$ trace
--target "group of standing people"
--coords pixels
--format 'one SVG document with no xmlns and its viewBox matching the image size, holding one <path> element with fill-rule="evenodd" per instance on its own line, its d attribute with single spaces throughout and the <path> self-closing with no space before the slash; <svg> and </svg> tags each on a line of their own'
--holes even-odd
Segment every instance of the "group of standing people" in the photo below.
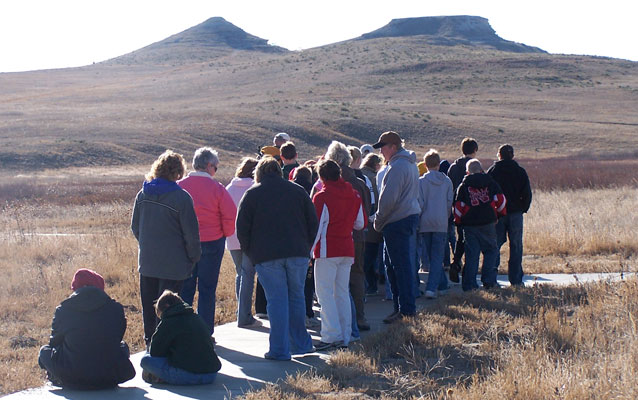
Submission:
<svg viewBox="0 0 638 400">
<path fill-rule="evenodd" d="M 347 346 L 359 337 L 359 331 L 371 329 L 365 317 L 365 296 L 378 293 L 378 285 L 386 285 L 386 298 L 393 300 L 394 311 L 383 320 L 388 324 L 416 314 L 416 297 L 420 296 L 418 268 L 430 270 L 425 295 L 432 299 L 445 292 L 449 285 L 444 271 L 450 252 L 455 255 L 448 274 L 455 283 L 462 268 L 462 290 L 475 290 L 479 253 L 484 252 L 482 279 L 484 288 L 495 288 L 500 246 L 510 237 L 509 275 L 511 284 L 522 284 L 522 215 L 530 207 L 531 191 L 526 172 L 513 159 L 513 147 L 505 144 L 499 148 L 499 159 L 486 174 L 475 156 L 479 146 L 474 139 L 466 138 L 461 145 L 464 156 L 456 160 L 445 174 L 446 163 L 434 149 L 423 157 L 424 174 L 420 176 L 415 153 L 405 149 L 403 139 L 394 131 L 383 132 L 376 143 L 359 148 L 334 141 L 323 156 L 299 165 L 296 148 L 286 133 L 276 134 L 273 145 L 265 147 L 259 158 L 243 158 L 227 188 L 214 179 L 220 162 L 216 151 L 207 147 L 196 150 L 192 163 L 193 171 L 187 175 L 184 157 L 167 149 L 154 163 L 135 201 L 130 227 L 139 243 L 138 259 L 145 340 L 149 354 L 142 359 L 145 381 L 182 384 L 212 382 L 221 366 L 214 350 L 215 296 L 224 249 L 228 249 L 236 268 L 237 326 L 250 328 L 260 324 L 251 311 L 256 274 L 263 291 L 256 314 L 270 319 L 269 347 L 265 359 L 289 360 L 293 355 Z M 54 380 L 63 376 L 50 364 L 51 354 L 57 346 L 53 339 L 39 361 Z M 307 329 L 319 325 L 312 309 L 314 297 L 321 306 L 320 342 L 313 344 Z M 74 288 L 72 299 L 96 290 Z M 128 350 L 119 345 L 122 335 L 116 342 L 128 362 Z M 192 307 L 196 290 L 198 294 L 197 314 Z M 111 379 L 117 383 L 131 374 Z M 54 333 L 59 329 L 54 318 Z"/>
</svg>

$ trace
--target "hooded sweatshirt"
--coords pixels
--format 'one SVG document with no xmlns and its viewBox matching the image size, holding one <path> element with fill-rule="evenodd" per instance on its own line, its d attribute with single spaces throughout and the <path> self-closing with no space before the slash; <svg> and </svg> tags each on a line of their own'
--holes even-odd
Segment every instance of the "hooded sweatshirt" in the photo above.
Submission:
<svg viewBox="0 0 638 400">
<path fill-rule="evenodd" d="M 101 289 L 89 285 L 79 289 L 61 303 L 56 309 L 52 324 L 52 330 L 49 344 L 54 350 L 52 358 L 54 375 L 62 380 L 63 385 L 80 389 L 94 389 L 111 387 L 135 377 L 135 371 L 128 357 L 120 347 L 126 328 L 126 321 L 122 305 L 112 299 Z"/>
<path fill-rule="evenodd" d="M 192 197 L 199 226 L 200 241 L 205 242 L 214 241 L 234 234 L 235 228 L 236 206 L 225 187 L 218 182 L 207 172 L 197 171 L 189 173 L 187 177 L 177 182 L 180 187 L 188 192 Z"/>
<path fill-rule="evenodd" d="M 200 259 L 201 251 L 198 223 L 191 196 L 176 183 L 162 178 L 157 178 L 149 182 L 144 182 L 143 188 L 136 197 L 131 224 L 131 229 L 139 244 L 138 261 L 138 269 L 141 275 L 158 279 L 183 280 L 191 276 L 193 265 Z"/>
<path fill-rule="evenodd" d="M 532 199 L 532 193 L 529 178 L 524 168 L 520 167 L 516 161 L 512 160 L 501 160 L 496 162 L 488 169 L 487 174 L 491 176 L 501 187 L 507 200 L 507 213 L 519 212 L 526 213 L 529 209 Z"/>
<path fill-rule="evenodd" d="M 392 157 L 387 168 L 383 178 L 379 196 L 378 207 L 374 223 L 374 227 L 377 231 L 381 232 L 384 226 L 390 223 L 398 221 L 412 215 L 419 214 L 420 210 L 418 198 L 419 194 L 418 183 L 418 169 L 416 165 L 416 155 L 402 148 Z"/>
<path fill-rule="evenodd" d="M 437 171 L 429 171 L 419 179 L 419 203 L 421 207 L 421 212 L 419 222 L 419 232 L 447 232 L 449 217 L 451 213 L 453 198 L 452 182 L 444 173 Z"/>
<path fill-rule="evenodd" d="M 477 226 L 496 223 L 498 216 L 506 215 L 506 200 L 500 187 L 490 176 L 485 173 L 475 173 L 470 175 L 466 175 L 462 182 L 459 186 L 457 192 L 454 212 L 455 214 L 455 223 L 470 226 Z"/>
<path fill-rule="evenodd" d="M 313 201 L 319 222 L 319 228 L 314 244 L 314 258 L 354 257 L 354 251 L 353 230 L 359 230 L 364 228 L 366 223 L 365 213 L 360 194 L 352 188 L 351 184 L 340 178 L 336 181 L 325 181 L 322 190 L 314 196 Z"/>
<path fill-rule="evenodd" d="M 244 194 L 254 183 L 253 178 L 242 178 L 234 177 L 226 188 L 230 196 L 236 207 L 238 206 L 241 199 Z M 237 238 L 237 234 L 235 231 L 233 234 L 227 237 L 226 244 L 226 249 L 231 250 L 240 250 L 240 244 Z M 233 224 L 235 224 L 236 214 L 233 220 Z"/>
</svg>

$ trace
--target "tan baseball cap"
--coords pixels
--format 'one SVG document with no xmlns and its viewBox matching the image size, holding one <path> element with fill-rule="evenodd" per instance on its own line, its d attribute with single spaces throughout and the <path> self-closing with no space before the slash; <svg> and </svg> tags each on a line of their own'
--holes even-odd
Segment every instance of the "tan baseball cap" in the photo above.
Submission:
<svg viewBox="0 0 638 400">
<path fill-rule="evenodd" d="M 399 148 L 402 144 L 402 141 L 400 137 L 396 132 L 392 131 L 388 131 L 381 134 L 377 143 L 376 143 L 371 146 L 375 149 L 379 149 L 387 144 L 396 144 Z"/>
</svg>

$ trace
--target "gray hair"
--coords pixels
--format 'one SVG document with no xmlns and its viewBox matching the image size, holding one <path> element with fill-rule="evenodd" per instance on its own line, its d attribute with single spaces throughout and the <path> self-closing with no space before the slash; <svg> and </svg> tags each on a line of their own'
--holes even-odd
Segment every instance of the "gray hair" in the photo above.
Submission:
<svg viewBox="0 0 638 400">
<path fill-rule="evenodd" d="M 203 147 L 196 150 L 193 159 L 192 163 L 192 167 L 197 171 L 205 171 L 209 162 L 214 166 L 217 167 L 219 163 L 219 160 L 217 151 L 209 147 Z"/>
<path fill-rule="evenodd" d="M 332 141 L 326 152 L 325 157 L 327 159 L 335 161 L 340 167 L 349 167 L 352 161 L 352 157 L 347 147 L 343 143 L 336 141 Z"/>
<path fill-rule="evenodd" d="M 467 162 L 466 169 L 466 171 L 470 174 L 479 173 L 483 172 L 483 168 L 479 160 L 475 158 L 473 158 Z"/>
</svg>

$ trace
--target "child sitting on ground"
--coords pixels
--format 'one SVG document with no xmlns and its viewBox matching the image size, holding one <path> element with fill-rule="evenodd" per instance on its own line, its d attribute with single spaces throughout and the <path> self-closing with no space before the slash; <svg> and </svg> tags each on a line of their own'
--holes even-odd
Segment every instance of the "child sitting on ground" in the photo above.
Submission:
<svg viewBox="0 0 638 400">
<path fill-rule="evenodd" d="M 142 378 L 149 383 L 165 383 L 177 385 L 211 384 L 222 366 L 214 350 L 214 345 L 209 329 L 199 315 L 174 292 L 165 290 L 156 302 L 156 312 L 160 321 L 151 339 L 149 353 L 142 358 L 141 363 L 143 370 Z"/>
<path fill-rule="evenodd" d="M 46 369 L 49 380 L 55 385 L 67 388 L 86 390 L 109 388 L 131 379 L 135 376 L 135 371 L 129 359 L 129 348 L 122 340 L 126 329 L 126 320 L 122 305 L 108 296 L 104 291 L 104 280 L 100 274 L 88 269 L 79 269 L 74 275 L 71 287 L 74 292 L 57 307 L 54 315 L 49 345 L 43 346 L 40 350 L 38 362 L 41 368 Z"/>
</svg>

